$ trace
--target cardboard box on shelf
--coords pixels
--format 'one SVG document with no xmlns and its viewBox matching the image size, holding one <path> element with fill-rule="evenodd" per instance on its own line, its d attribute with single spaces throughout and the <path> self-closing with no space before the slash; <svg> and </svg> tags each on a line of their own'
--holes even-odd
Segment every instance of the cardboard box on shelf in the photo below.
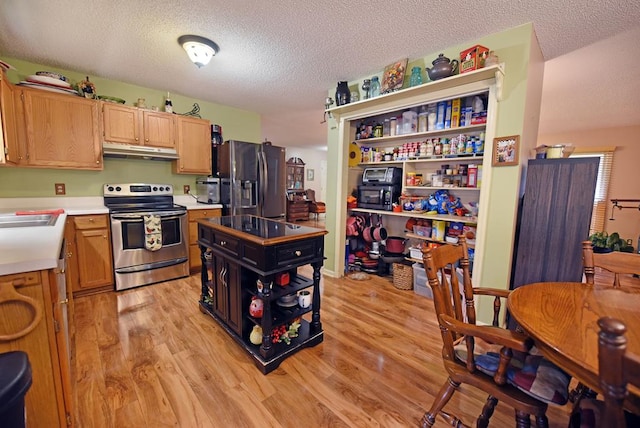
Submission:
<svg viewBox="0 0 640 428">
<path fill-rule="evenodd" d="M 455 128 L 459 127 L 460 123 L 461 106 L 461 102 L 460 98 L 455 98 L 457 99 L 452 100 L 451 115 L 451 128 Z"/>
<path fill-rule="evenodd" d="M 460 74 L 475 70 L 484 67 L 485 60 L 489 53 L 489 49 L 480 45 L 476 45 L 465 50 L 460 53 Z"/>
</svg>

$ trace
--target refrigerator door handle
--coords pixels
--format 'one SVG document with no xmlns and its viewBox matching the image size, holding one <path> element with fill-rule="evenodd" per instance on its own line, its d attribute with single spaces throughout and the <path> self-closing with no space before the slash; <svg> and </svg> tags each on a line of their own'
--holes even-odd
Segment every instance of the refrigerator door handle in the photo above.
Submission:
<svg viewBox="0 0 640 428">
<path fill-rule="evenodd" d="M 258 154 L 260 178 L 260 184 L 259 188 L 260 194 L 258 198 L 259 208 L 259 214 L 262 215 L 264 214 L 264 200 L 266 196 L 267 188 L 267 179 L 268 181 L 267 166 L 266 156 L 263 151 L 259 151 Z"/>
</svg>

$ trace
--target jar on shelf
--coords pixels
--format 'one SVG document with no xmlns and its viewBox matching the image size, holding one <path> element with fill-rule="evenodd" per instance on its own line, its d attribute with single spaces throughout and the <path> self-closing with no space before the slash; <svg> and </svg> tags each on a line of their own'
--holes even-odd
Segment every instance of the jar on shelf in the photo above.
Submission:
<svg viewBox="0 0 640 428">
<path fill-rule="evenodd" d="M 397 132 L 397 118 L 395 117 L 391 117 L 389 121 L 389 135 L 391 136 L 398 135 Z"/>
<path fill-rule="evenodd" d="M 412 87 L 417 86 L 422 84 L 421 69 L 421 68 L 416 66 L 412 68 L 412 72 L 410 78 L 410 87 Z"/>
<path fill-rule="evenodd" d="M 371 78 L 370 91 L 370 96 L 371 98 L 379 96 L 380 94 L 381 89 L 379 80 L 377 76 L 375 76 Z"/>
<path fill-rule="evenodd" d="M 347 81 L 339 81 L 336 90 L 335 98 L 337 106 L 345 105 L 349 103 L 351 94 L 349 90 Z"/>
<path fill-rule="evenodd" d="M 434 155 L 434 147 L 433 143 L 431 139 L 428 139 L 426 145 L 426 156 L 430 157 Z"/>
<path fill-rule="evenodd" d="M 371 98 L 370 92 L 371 86 L 371 80 L 369 79 L 364 79 L 363 83 L 362 88 L 364 92 L 363 99 L 367 99 Z"/>
<path fill-rule="evenodd" d="M 409 172 L 407 173 L 406 184 L 408 186 L 413 186 L 415 185 L 415 181 L 416 173 L 414 172 Z"/>
<path fill-rule="evenodd" d="M 375 138 L 379 138 L 383 136 L 383 126 L 381 123 L 377 123 L 374 127 L 373 131 L 373 135 Z"/>
<path fill-rule="evenodd" d="M 389 136 L 390 134 L 390 120 L 389 118 L 385 118 L 383 122 L 383 136 Z"/>
<path fill-rule="evenodd" d="M 428 129 L 428 113 L 425 111 L 423 111 L 418 114 L 418 132 L 426 132 Z"/>
</svg>

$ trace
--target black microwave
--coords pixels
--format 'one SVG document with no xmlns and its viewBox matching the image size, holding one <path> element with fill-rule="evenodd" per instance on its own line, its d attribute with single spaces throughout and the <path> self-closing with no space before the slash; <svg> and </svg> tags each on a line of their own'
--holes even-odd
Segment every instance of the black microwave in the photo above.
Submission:
<svg viewBox="0 0 640 428">
<path fill-rule="evenodd" d="M 358 185 L 358 208 L 363 208 L 381 210 L 392 211 L 392 204 L 399 201 L 398 200 L 401 194 L 401 186 L 393 185 Z"/>
</svg>

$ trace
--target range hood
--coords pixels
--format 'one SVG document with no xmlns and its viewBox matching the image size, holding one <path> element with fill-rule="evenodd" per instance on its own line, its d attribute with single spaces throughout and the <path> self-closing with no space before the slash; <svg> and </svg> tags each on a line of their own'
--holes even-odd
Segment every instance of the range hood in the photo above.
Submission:
<svg viewBox="0 0 640 428">
<path fill-rule="evenodd" d="M 179 157 L 176 150 L 171 148 L 163 148 L 122 144 L 103 142 L 103 155 L 106 157 L 133 158 L 139 158 L 151 160 L 171 160 L 178 159 Z"/>
</svg>

